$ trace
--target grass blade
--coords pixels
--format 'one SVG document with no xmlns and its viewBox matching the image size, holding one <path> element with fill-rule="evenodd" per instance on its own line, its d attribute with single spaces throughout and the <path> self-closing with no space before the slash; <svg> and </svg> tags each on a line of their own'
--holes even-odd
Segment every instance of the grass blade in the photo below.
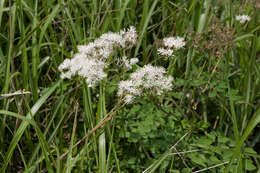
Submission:
<svg viewBox="0 0 260 173">
<path fill-rule="evenodd" d="M 1 173 L 4 173 L 8 165 L 9 161 L 10 161 L 15 148 L 16 148 L 17 145 L 25 130 L 29 124 L 29 122 L 27 121 L 22 121 L 22 122 L 12 140 L 9 146 L 8 150 L 6 154 L 6 157 L 4 161 L 2 169 L 1 168 Z M 31 110 L 31 113 L 27 113 L 26 118 L 30 119 L 34 118 L 33 117 L 51 94 L 52 94 L 59 85 L 61 81 L 60 79 L 59 81 L 55 83 L 52 87 L 48 89 L 44 95 L 35 103 Z"/>
</svg>

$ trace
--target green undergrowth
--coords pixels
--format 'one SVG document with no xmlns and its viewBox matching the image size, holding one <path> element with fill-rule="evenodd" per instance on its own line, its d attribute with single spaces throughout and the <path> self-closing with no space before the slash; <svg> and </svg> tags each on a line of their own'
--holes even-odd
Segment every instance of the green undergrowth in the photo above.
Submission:
<svg viewBox="0 0 260 173">
<path fill-rule="evenodd" d="M 178 0 L 174 1 L 162 0 L 116 0 L 112 1 L 84 0 L 17 0 L 13 1 L 1 0 L 0 5 L 0 132 L 0 172 L 101 172 L 157 172 L 186 173 L 197 172 L 222 173 L 260 172 L 260 106 L 260 29 L 260 2 L 253 0 L 242 1 L 220 0 L 192 0 L 188 1 Z M 136 27 L 138 34 L 138 43 L 129 52 L 121 51 L 112 58 L 116 59 L 124 55 L 139 59 L 138 65 L 134 66 L 133 71 L 147 64 L 164 67 L 169 75 L 173 76 L 173 88 L 159 96 L 153 95 L 144 95 L 137 98 L 130 104 L 122 105 L 117 94 L 118 89 L 117 84 L 124 77 L 129 76 L 129 72 L 118 70 L 111 62 L 110 69 L 111 76 L 95 87 L 89 88 L 83 78 L 76 77 L 71 80 L 60 80 L 59 65 L 67 58 L 71 58 L 77 51 L 77 45 L 87 44 L 108 31 L 117 32 L 131 26 Z M 162 38 L 171 36 L 184 37 L 186 45 L 182 49 L 174 51 L 174 57 L 163 57 L 158 55 L 157 50 L 162 44 Z M 242 14 L 250 16 L 251 20 L 241 24 L 235 17 Z M 103 124 L 99 124 L 106 115 L 111 115 L 110 119 Z"/>
</svg>

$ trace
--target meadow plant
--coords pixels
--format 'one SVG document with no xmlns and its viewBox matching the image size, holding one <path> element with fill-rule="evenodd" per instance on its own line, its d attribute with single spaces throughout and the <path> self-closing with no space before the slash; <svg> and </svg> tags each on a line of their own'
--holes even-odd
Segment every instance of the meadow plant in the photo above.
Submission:
<svg viewBox="0 0 260 173">
<path fill-rule="evenodd" d="M 176 50 L 177 50 L 184 47 L 185 45 L 185 43 L 184 38 L 180 37 L 165 37 L 163 40 L 163 45 L 164 47 L 159 48 L 157 51 L 158 54 L 164 56 L 169 56 L 167 57 L 173 56 L 173 51 Z"/>
<path fill-rule="evenodd" d="M 106 67 L 108 66 L 107 61 L 108 58 L 115 53 L 116 48 L 126 49 L 133 46 L 137 41 L 137 36 L 136 29 L 132 26 L 128 29 L 122 30 L 118 33 L 109 32 L 102 35 L 97 39 L 90 43 L 86 45 L 80 45 L 77 47 L 79 52 L 75 54 L 72 59 L 65 59 L 60 65 L 58 69 L 61 71 L 61 78 L 66 78 L 70 79 L 73 76 L 78 75 L 86 79 L 88 86 L 91 87 L 95 85 L 108 75 L 104 72 Z M 128 67 L 138 62 L 136 59 L 128 61 L 124 55 L 123 59 L 125 63 L 127 61 L 127 69 Z"/>
<path fill-rule="evenodd" d="M 0 173 L 11 172 L 55 172 L 59 173 L 82 172 L 96 172 L 100 173 L 117 172 L 194 172 L 228 173 L 243 172 L 260 172 L 259 127 L 260 120 L 259 67 L 259 2 L 252 0 L 244 1 L 178 0 L 173 2 L 165 0 L 143 1 L 85 1 L 81 0 L 71 1 L 66 0 L 58 1 L 38 0 L 10 1 L 0 0 L 0 82 L 2 87 L 0 97 Z M 166 36 L 157 42 L 160 36 Z M 249 15 L 238 15 L 242 12 Z M 125 26 L 131 26 L 121 30 Z M 117 32 L 106 32 L 110 30 Z"/>
<path fill-rule="evenodd" d="M 127 70 L 131 70 L 133 65 L 139 62 L 138 58 L 131 58 L 129 61 L 128 58 L 125 56 L 123 56 L 121 62 L 122 60 L 123 65 Z"/>
<path fill-rule="evenodd" d="M 238 15 L 237 17 L 236 15 L 236 20 L 240 22 L 242 24 L 248 21 L 250 21 L 251 17 L 250 19 L 250 16 L 246 15 Z"/>
<path fill-rule="evenodd" d="M 99 38 L 92 42 L 87 45 L 82 45 L 78 46 L 79 53 L 76 53 L 72 59 L 66 59 L 60 64 L 59 69 L 61 73 L 60 77 L 69 79 L 73 76 L 78 75 L 86 79 L 86 81 L 89 87 L 93 87 L 106 77 L 105 68 L 109 65 L 107 59 L 115 53 L 115 48 L 125 49 L 128 47 L 132 47 L 137 41 L 137 36 L 136 29 L 132 26 L 127 30 L 125 29 L 120 31 L 119 33 L 115 33 L 109 32 L 104 34 Z M 125 81 L 120 81 L 118 85 L 118 94 L 120 97 L 124 97 L 124 101 L 129 104 L 135 97 L 140 95 L 144 93 L 144 91 L 154 92 L 159 95 L 166 90 L 171 90 L 173 78 L 171 77 L 165 77 L 166 71 L 163 67 L 155 67 L 149 64 L 141 68 L 140 68 L 130 75 L 130 79 Z M 185 45 L 184 39 L 180 37 L 169 37 L 164 39 L 164 46 L 170 49 L 168 51 L 173 52 L 172 48 L 179 49 Z M 134 64 L 138 63 L 138 58 L 134 58 L 128 59 L 125 55 L 121 59 L 124 66 L 127 70 L 131 70 Z"/>
<path fill-rule="evenodd" d="M 129 79 L 125 81 L 120 81 L 119 84 L 119 88 L 118 95 L 121 96 L 125 95 L 125 102 L 130 103 L 135 96 L 140 96 L 144 91 L 148 91 L 160 95 L 165 91 L 170 90 L 172 89 L 172 85 L 173 79 L 170 75 L 170 77 L 166 77 L 165 74 L 166 74 L 166 70 L 162 67 L 156 67 L 149 64 L 148 64 L 134 72 L 134 73 L 130 74 L 130 79 Z"/>
</svg>

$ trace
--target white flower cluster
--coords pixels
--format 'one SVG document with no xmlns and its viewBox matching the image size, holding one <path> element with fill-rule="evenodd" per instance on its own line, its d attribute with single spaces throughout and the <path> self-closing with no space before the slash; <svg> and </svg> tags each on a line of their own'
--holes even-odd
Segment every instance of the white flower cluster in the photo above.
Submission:
<svg viewBox="0 0 260 173">
<path fill-rule="evenodd" d="M 237 17 L 236 15 L 236 20 L 240 22 L 241 24 L 247 22 L 245 21 L 250 21 L 251 18 L 247 15 L 238 15 Z"/>
<path fill-rule="evenodd" d="M 123 64 L 126 68 L 127 70 L 131 70 L 133 65 L 139 62 L 138 58 L 131 58 L 129 61 L 126 56 L 123 56 L 122 59 Z"/>
<path fill-rule="evenodd" d="M 177 50 L 178 49 L 179 49 L 185 46 L 185 43 L 184 38 L 180 37 L 167 37 L 163 39 L 163 44 L 165 48 L 159 48 L 157 51 L 159 55 L 168 56 L 172 56 L 173 54 L 173 49 Z"/>
<path fill-rule="evenodd" d="M 121 81 L 119 82 L 119 86 L 118 95 L 121 96 L 125 96 L 125 101 L 126 103 L 130 103 L 134 97 L 135 98 L 137 96 L 142 94 L 144 90 L 149 89 L 147 90 L 154 91 L 159 95 L 165 90 L 171 90 L 173 78 L 171 76 L 166 78 L 165 73 L 166 75 L 166 70 L 162 67 L 156 67 L 149 64 L 150 65 L 146 65 L 130 75 L 130 79 L 125 81 Z"/>
<path fill-rule="evenodd" d="M 159 48 L 157 51 L 159 55 L 165 56 L 169 56 L 169 57 L 173 55 L 173 50 L 171 49 Z"/>
<path fill-rule="evenodd" d="M 86 45 L 80 45 L 76 48 L 78 48 L 78 53 L 74 55 L 73 59 L 65 59 L 63 63 L 59 67 L 59 71 L 61 71 L 61 78 L 70 78 L 76 75 L 86 78 L 87 84 L 88 82 L 89 87 L 93 86 L 107 76 L 104 70 L 107 66 L 106 60 L 114 53 L 115 48 L 119 47 L 120 48 L 126 48 L 133 45 L 137 43 L 137 36 L 136 29 L 132 26 L 127 30 L 122 30 L 118 33 L 114 33 L 110 32 L 101 35 L 101 37 Z"/>
<path fill-rule="evenodd" d="M 179 49 L 185 46 L 184 38 L 180 37 L 167 37 L 163 39 L 163 42 L 166 47 L 170 48 L 174 47 L 175 49 Z"/>
</svg>

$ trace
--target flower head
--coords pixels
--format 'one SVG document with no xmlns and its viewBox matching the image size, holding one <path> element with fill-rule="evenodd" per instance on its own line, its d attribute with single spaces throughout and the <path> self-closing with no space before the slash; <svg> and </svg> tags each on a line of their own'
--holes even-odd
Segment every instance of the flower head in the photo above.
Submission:
<svg viewBox="0 0 260 173">
<path fill-rule="evenodd" d="M 126 56 L 123 56 L 121 60 L 122 60 L 123 64 L 126 68 L 127 70 L 131 70 L 133 65 L 139 62 L 138 58 L 131 58 L 129 61 Z"/>
<path fill-rule="evenodd" d="M 236 20 L 240 22 L 241 24 L 247 22 L 245 21 L 250 21 L 251 17 L 250 19 L 250 16 L 246 15 L 238 15 L 237 17 L 236 15 Z"/>
<path fill-rule="evenodd" d="M 113 54 L 116 49 L 114 48 L 126 48 L 127 46 L 135 44 L 137 40 L 137 36 L 135 28 L 132 26 L 127 30 L 123 30 L 118 33 L 109 32 L 102 35 L 100 37 L 86 45 L 81 45 L 77 46 L 78 50 L 78 54 L 77 52 L 72 59 L 65 59 L 63 63 L 61 63 L 58 69 L 61 71 L 61 78 L 69 78 L 69 79 L 73 76 L 77 75 L 85 78 L 87 82 L 89 87 L 96 85 L 100 81 L 108 75 L 105 73 L 105 69 L 107 66 L 107 59 Z M 134 60 L 127 60 L 127 65 L 129 68 L 138 61 Z"/>
<path fill-rule="evenodd" d="M 173 55 L 173 50 L 171 49 L 159 48 L 157 51 L 158 54 L 164 56 L 168 56 L 169 57 Z"/>
<path fill-rule="evenodd" d="M 173 50 L 177 50 L 185 46 L 185 43 L 184 38 L 180 37 L 165 37 L 163 40 L 163 47 L 159 48 L 158 47 L 157 53 L 160 55 L 169 57 L 173 56 Z"/>
<path fill-rule="evenodd" d="M 120 35 L 122 35 L 122 36 L 125 40 L 125 41 L 130 43 L 134 45 L 135 44 L 137 43 L 137 35 L 136 28 L 132 26 L 129 26 L 131 27 L 127 30 L 122 30 L 120 31 Z"/>
<path fill-rule="evenodd" d="M 121 96 L 126 95 L 125 100 L 127 103 L 135 97 L 140 95 L 145 91 L 151 92 L 155 91 L 158 95 L 162 94 L 164 90 L 171 90 L 173 78 L 171 76 L 166 78 L 165 73 L 166 75 L 166 70 L 162 67 L 158 67 L 150 65 L 145 65 L 145 66 L 139 69 L 135 72 L 130 75 L 130 79 L 123 81 L 119 82 L 119 86 L 118 95 Z"/>
<path fill-rule="evenodd" d="M 172 48 L 174 47 L 175 49 L 179 49 L 185 46 L 184 38 L 180 37 L 167 37 L 163 39 L 164 46 L 169 47 L 167 48 Z"/>
</svg>

